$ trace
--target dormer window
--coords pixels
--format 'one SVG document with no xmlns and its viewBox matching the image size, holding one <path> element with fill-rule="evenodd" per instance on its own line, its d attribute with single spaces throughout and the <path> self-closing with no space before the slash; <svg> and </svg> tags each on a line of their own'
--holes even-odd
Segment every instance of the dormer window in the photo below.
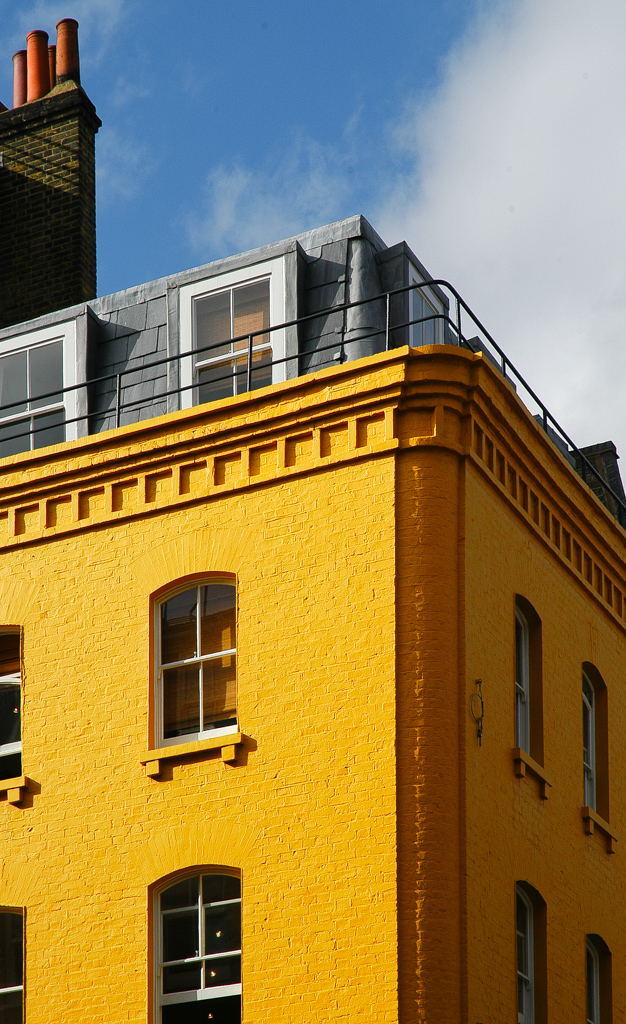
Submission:
<svg viewBox="0 0 626 1024">
<path fill-rule="evenodd" d="M 72 322 L 50 328 L 0 340 L 0 458 L 52 445 L 78 436 L 76 418 L 77 394 L 75 390 L 63 391 L 75 383 L 75 347 L 76 325 Z"/>
<path fill-rule="evenodd" d="M 181 360 L 181 403 L 184 407 L 234 396 L 250 390 L 255 390 L 285 379 L 284 350 L 284 331 L 268 329 L 285 321 L 284 286 L 284 260 L 279 258 L 180 288 L 181 354 L 189 351 L 189 357 Z"/>
</svg>

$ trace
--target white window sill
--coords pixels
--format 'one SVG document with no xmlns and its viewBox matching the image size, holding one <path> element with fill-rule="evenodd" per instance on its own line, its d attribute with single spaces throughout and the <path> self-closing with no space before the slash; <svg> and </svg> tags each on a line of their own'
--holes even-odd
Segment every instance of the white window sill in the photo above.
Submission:
<svg viewBox="0 0 626 1024">
<path fill-rule="evenodd" d="M 161 772 L 161 762 L 182 758 L 188 758 L 206 751 L 221 749 L 221 757 L 224 762 L 231 763 L 236 762 L 237 748 L 242 742 L 242 732 L 230 732 L 230 733 L 186 743 L 178 743 L 147 751 L 140 756 L 140 763 L 145 766 L 146 776 L 157 779 Z"/>
</svg>

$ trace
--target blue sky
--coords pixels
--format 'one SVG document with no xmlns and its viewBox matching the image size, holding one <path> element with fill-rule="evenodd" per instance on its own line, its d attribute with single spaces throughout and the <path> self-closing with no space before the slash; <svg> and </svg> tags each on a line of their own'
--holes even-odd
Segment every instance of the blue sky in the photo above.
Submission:
<svg viewBox="0 0 626 1024">
<path fill-rule="evenodd" d="M 100 295 L 361 211 L 391 245 L 404 237 L 433 274 L 453 282 L 580 446 L 611 437 L 626 454 L 623 383 L 626 379 L 626 132 L 626 4 L 621 0 L 295 0 L 187 0 L 186 4 L 150 0 L 0 0 L 4 59 L 0 63 L 0 100 L 11 103 L 11 57 L 32 27 L 53 31 L 59 17 L 78 18 L 83 84 L 104 123 L 98 138 L 98 270 Z"/>
</svg>

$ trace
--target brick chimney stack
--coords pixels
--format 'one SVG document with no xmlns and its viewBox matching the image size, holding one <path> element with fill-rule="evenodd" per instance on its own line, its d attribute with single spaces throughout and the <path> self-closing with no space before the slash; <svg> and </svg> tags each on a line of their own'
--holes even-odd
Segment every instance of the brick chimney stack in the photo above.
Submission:
<svg viewBox="0 0 626 1024">
<path fill-rule="evenodd" d="M 77 21 L 65 18 L 57 24 L 57 45 L 48 46 L 47 32 L 36 31 L 28 33 L 26 50 L 18 51 L 13 58 L 14 77 L 13 110 L 0 106 L 0 328 L 33 318 L 44 313 L 89 300 L 96 296 L 95 172 L 95 135 L 101 124 L 94 107 L 80 85 Z"/>
</svg>

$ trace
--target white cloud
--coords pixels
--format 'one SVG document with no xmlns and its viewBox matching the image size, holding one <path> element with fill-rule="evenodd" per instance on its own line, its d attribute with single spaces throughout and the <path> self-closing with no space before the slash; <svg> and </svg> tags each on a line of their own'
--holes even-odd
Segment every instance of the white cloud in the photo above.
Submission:
<svg viewBox="0 0 626 1024">
<path fill-rule="evenodd" d="M 623 412 L 626 383 L 626 99 L 626 6 L 619 0 L 520 0 L 502 5 L 477 21 L 463 41 L 448 57 L 441 86 L 427 101 L 415 105 L 396 128 L 393 143 L 411 159 L 413 168 L 384 199 L 374 223 L 389 243 L 405 238 L 432 273 L 452 281 L 579 446 L 613 438 L 626 459 L 626 422 Z"/>
<path fill-rule="evenodd" d="M 187 216 L 185 223 L 190 244 L 207 258 L 247 249 L 291 235 L 338 217 L 349 190 L 347 156 L 325 147 L 305 136 L 299 136 L 273 167 L 263 171 L 253 171 L 242 165 L 220 166 L 212 170 L 207 177 L 201 209 Z"/>
</svg>

